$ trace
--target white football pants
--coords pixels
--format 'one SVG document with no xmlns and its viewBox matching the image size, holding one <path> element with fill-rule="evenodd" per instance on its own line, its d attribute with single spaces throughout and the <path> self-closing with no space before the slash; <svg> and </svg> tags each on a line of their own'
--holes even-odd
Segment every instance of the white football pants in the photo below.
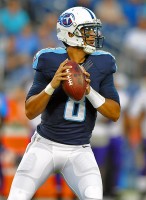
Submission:
<svg viewBox="0 0 146 200">
<path fill-rule="evenodd" d="M 13 181 L 8 199 L 9 200 L 31 200 L 36 191 L 44 182 L 49 176 L 57 170 L 59 170 L 68 184 L 80 200 L 102 200 L 103 196 L 102 191 L 103 191 L 102 186 L 102 182 L 100 172 L 94 157 L 93 153 L 89 144 L 77 146 L 73 145 L 66 145 L 54 142 L 46 139 L 40 136 L 39 134 L 35 133 L 32 138 L 31 142 L 28 146 L 21 162 L 18 168 Z"/>
</svg>

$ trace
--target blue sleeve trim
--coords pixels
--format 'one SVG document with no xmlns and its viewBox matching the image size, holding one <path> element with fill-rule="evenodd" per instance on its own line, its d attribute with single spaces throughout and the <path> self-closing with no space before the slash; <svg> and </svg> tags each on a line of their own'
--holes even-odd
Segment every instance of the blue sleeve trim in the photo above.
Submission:
<svg viewBox="0 0 146 200">
<path fill-rule="evenodd" d="M 46 48 L 44 49 L 43 49 L 37 52 L 35 56 L 34 55 L 33 64 L 33 69 L 37 69 L 38 60 L 41 54 L 42 55 L 44 53 L 51 53 L 62 54 L 66 53 L 66 50 L 63 48 Z"/>
</svg>

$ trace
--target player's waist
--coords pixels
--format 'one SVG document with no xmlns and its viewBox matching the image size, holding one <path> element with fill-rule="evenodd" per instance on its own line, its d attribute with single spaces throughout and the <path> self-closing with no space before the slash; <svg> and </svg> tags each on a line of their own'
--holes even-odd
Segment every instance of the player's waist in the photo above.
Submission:
<svg viewBox="0 0 146 200">
<path fill-rule="evenodd" d="M 58 143 L 70 145 L 80 145 L 89 144 L 90 142 L 91 132 L 83 132 L 85 131 L 79 132 L 65 132 L 62 130 L 54 131 L 46 129 L 43 128 L 38 126 L 37 128 L 37 132 L 43 137 L 47 139 Z"/>
<path fill-rule="evenodd" d="M 58 147 L 66 148 L 70 149 L 75 148 L 80 148 L 84 146 L 89 147 L 90 147 L 90 146 L 89 142 L 88 144 L 80 145 L 76 145 L 68 144 L 60 143 L 51 139 L 48 139 L 42 136 L 38 133 L 37 132 L 36 130 L 35 133 L 35 140 L 39 142 L 43 143 L 47 145 L 52 145 Z"/>
</svg>

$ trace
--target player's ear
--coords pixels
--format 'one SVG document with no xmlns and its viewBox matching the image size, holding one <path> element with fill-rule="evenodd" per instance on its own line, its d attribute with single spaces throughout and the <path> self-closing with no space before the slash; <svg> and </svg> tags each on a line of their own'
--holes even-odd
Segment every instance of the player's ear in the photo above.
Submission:
<svg viewBox="0 0 146 200">
<path fill-rule="evenodd" d="M 73 37 L 75 35 L 69 32 L 68 33 L 69 37 Z"/>
</svg>

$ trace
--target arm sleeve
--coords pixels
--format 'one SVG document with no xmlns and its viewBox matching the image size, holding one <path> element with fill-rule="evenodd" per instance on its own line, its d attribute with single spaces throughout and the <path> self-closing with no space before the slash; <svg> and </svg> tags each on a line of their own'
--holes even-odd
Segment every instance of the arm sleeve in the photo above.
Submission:
<svg viewBox="0 0 146 200">
<path fill-rule="evenodd" d="M 49 81 L 50 80 L 47 80 L 45 76 L 42 72 L 38 71 L 36 71 L 34 76 L 34 80 L 32 85 L 27 95 L 26 100 L 32 96 L 38 94 L 43 90 L 44 90 L 44 88 L 48 85 Z"/>
<path fill-rule="evenodd" d="M 111 68 L 111 72 L 114 73 L 116 72 L 118 67 L 117 66 L 115 59 L 112 55 L 111 58 L 110 63 L 112 67 Z"/>
<path fill-rule="evenodd" d="M 113 76 L 113 74 L 108 74 L 105 79 L 101 82 L 99 93 L 106 98 L 111 99 L 119 103 L 120 105 L 120 101 L 118 93 L 114 85 Z"/>
</svg>

